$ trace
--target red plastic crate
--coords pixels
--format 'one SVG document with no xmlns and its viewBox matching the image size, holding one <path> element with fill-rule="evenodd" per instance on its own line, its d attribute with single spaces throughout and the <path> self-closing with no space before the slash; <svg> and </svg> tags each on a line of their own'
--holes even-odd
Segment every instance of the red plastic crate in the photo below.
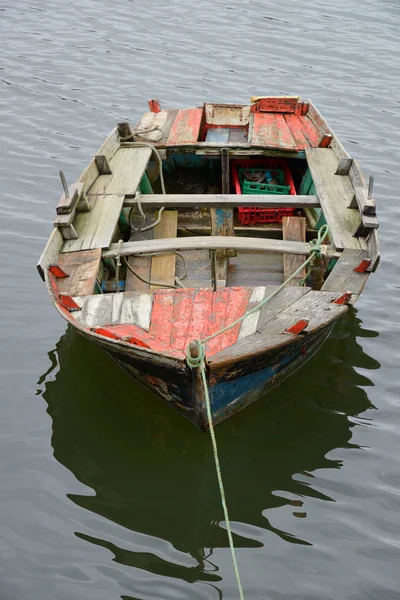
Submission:
<svg viewBox="0 0 400 600">
<path fill-rule="evenodd" d="M 244 225 L 253 225 L 257 223 L 280 222 L 284 216 L 293 216 L 295 209 L 293 208 L 270 208 L 248 207 L 239 207 L 238 210 L 240 223 Z"/>
<path fill-rule="evenodd" d="M 241 194 L 241 188 L 239 178 L 239 169 L 259 166 L 263 169 L 270 170 L 279 169 L 284 171 L 286 184 L 290 187 L 289 195 L 296 195 L 296 191 L 290 169 L 288 165 L 287 159 L 280 159 L 272 158 L 270 159 L 234 160 L 231 162 L 233 183 L 236 194 Z M 295 209 L 290 207 L 288 208 L 270 208 L 248 207 L 239 207 L 238 211 L 240 223 L 244 225 L 253 225 L 257 223 L 281 222 L 283 216 L 293 216 Z"/>
</svg>

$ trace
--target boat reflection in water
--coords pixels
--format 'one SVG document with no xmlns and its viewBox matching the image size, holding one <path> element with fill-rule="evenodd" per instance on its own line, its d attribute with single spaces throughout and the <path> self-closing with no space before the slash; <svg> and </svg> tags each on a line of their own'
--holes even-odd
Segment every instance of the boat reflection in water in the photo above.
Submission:
<svg viewBox="0 0 400 600">
<path fill-rule="evenodd" d="M 49 356 L 53 366 L 39 379 L 53 424 L 52 444 L 55 458 L 72 472 L 76 478 L 94 490 L 94 495 L 69 495 L 74 503 L 129 530 L 166 541 L 181 555 L 192 556 L 188 564 L 174 562 L 174 553 L 163 558 L 152 550 L 158 542 L 154 538 L 148 548 L 133 551 L 84 531 L 75 532 L 80 538 L 109 549 L 117 562 L 157 575 L 176 578 L 189 582 L 201 581 L 216 585 L 221 578 L 210 558 L 214 548 L 228 548 L 226 530 L 220 524 L 222 513 L 209 435 L 201 432 L 146 390 L 133 382 L 102 349 L 82 338 L 71 329 L 65 333 Z M 233 537 L 236 547 L 253 548 L 264 545 L 250 531 L 269 530 L 291 543 L 310 544 L 307 540 L 274 528 L 263 513 L 274 508 L 291 505 L 293 514 L 304 517 L 301 498 L 312 497 L 331 500 L 313 487 L 311 472 L 318 469 L 341 468 L 341 462 L 328 457 L 335 448 L 358 448 L 351 443 L 353 423 L 348 419 L 372 407 L 365 390 L 372 382 L 353 368 L 376 369 L 381 365 L 365 353 L 356 338 L 378 335 L 363 329 L 355 311 L 351 310 L 337 325 L 322 349 L 295 375 L 251 407 L 218 427 L 217 437 L 231 520 L 235 531 L 243 524 L 243 531 Z M 295 477 L 308 477 L 308 484 Z"/>
</svg>

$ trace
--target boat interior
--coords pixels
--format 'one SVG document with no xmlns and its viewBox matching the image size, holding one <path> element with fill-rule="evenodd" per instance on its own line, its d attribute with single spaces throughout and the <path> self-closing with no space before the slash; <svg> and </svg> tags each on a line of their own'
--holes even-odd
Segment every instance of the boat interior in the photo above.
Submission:
<svg viewBox="0 0 400 600">
<path fill-rule="evenodd" d="M 379 258 L 375 205 L 356 162 L 350 158 L 313 105 L 296 97 L 279 98 L 255 97 L 250 105 L 206 104 L 198 109 L 162 110 L 157 100 L 148 101 L 150 109 L 133 129 L 129 123 L 120 123 L 107 139 L 76 184 L 66 185 L 56 212 L 55 229 L 38 264 L 39 272 L 48 278 L 49 287 L 58 308 L 79 327 L 103 336 L 181 358 L 190 340 L 206 336 L 237 320 L 290 278 L 286 286 L 253 318 L 208 342 L 208 357 L 261 330 L 299 335 L 321 325 L 321 305 L 332 319 L 359 295 L 370 272 L 376 268 Z M 302 267 L 323 225 L 329 226 L 324 253 Z M 303 328 L 290 329 L 303 320 Z"/>
</svg>

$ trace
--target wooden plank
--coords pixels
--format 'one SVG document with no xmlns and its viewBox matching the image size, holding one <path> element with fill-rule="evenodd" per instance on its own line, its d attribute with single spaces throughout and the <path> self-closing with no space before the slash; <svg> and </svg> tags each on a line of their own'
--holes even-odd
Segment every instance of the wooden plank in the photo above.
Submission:
<svg viewBox="0 0 400 600">
<path fill-rule="evenodd" d="M 141 205 L 150 208 L 165 206 L 169 208 L 231 208 L 242 206 L 271 207 L 320 208 L 320 203 L 317 196 L 313 195 L 261 195 L 251 194 L 247 195 L 235 194 L 145 194 L 140 197 Z M 124 202 L 124 207 L 131 207 L 136 205 L 136 199 L 127 197 Z"/>
<path fill-rule="evenodd" d="M 139 291 L 130 292 L 128 291 L 117 295 L 122 297 L 122 305 L 119 319 L 119 323 L 124 324 L 135 324 L 145 330 L 148 330 L 150 326 L 150 319 L 153 299 L 152 294 Z"/>
<path fill-rule="evenodd" d="M 306 221 L 305 217 L 294 217 L 283 217 L 282 221 L 283 231 L 283 239 L 292 241 L 305 242 L 306 240 Z M 286 281 L 301 265 L 307 258 L 305 255 L 294 255 L 284 254 L 284 280 Z M 304 266 L 300 273 L 287 284 L 289 286 L 298 286 L 300 281 L 306 276 L 306 269 Z"/>
<path fill-rule="evenodd" d="M 256 104 L 251 109 L 262 112 L 281 113 L 295 113 L 299 103 L 299 97 L 256 97 L 251 99 L 251 101 Z"/>
<path fill-rule="evenodd" d="M 209 318 L 209 328 L 208 335 L 215 333 L 224 327 L 225 325 L 230 293 L 230 289 L 222 289 L 214 292 L 213 296 L 212 313 Z M 208 356 L 216 353 L 223 348 L 222 343 L 223 342 L 222 335 L 219 335 L 206 342 L 206 352 Z"/>
<path fill-rule="evenodd" d="M 183 290 L 176 290 L 174 296 L 174 307 L 172 321 L 170 344 L 173 348 L 182 351 L 186 349 L 188 332 L 191 321 L 192 312 L 194 299 L 196 291 L 192 289 L 185 289 Z"/>
<path fill-rule="evenodd" d="M 298 150 L 304 149 L 310 146 L 310 144 L 303 127 L 302 123 L 297 115 L 293 114 L 285 114 L 284 117 L 287 124 L 290 130 L 292 136 Z"/>
<path fill-rule="evenodd" d="M 345 248 L 360 249 L 361 246 L 365 247 L 365 243 L 354 236 L 361 223 L 360 216 L 358 210 L 348 208 L 353 193 L 351 184 L 348 177 L 335 175 L 338 164 L 338 159 L 332 149 L 309 148 L 305 150 L 308 164 L 326 221 L 329 227 L 330 236 L 336 249 L 341 250 Z"/>
<path fill-rule="evenodd" d="M 156 256 L 152 257 L 151 262 L 151 281 L 163 283 L 169 285 L 175 285 L 176 263 L 176 254 L 168 254 L 170 255 Z M 177 223 L 178 215 L 177 211 L 166 210 L 162 214 L 161 221 L 154 229 L 154 236 L 155 240 L 162 239 L 176 238 L 177 234 Z M 158 289 L 158 285 L 153 285 L 149 288 L 152 290 Z"/>
<path fill-rule="evenodd" d="M 260 314 L 260 310 L 253 313 L 247 317 L 242 322 L 240 326 L 240 330 L 238 335 L 238 339 L 240 340 L 256 332 Z M 257 286 L 252 289 L 251 294 L 246 311 L 248 312 L 255 308 L 264 298 L 267 290 L 270 286 Z"/>
<path fill-rule="evenodd" d="M 266 324 L 263 330 L 264 335 L 271 336 L 275 334 L 283 333 L 301 319 L 306 319 L 309 323 L 306 330 L 307 333 L 327 325 L 331 321 L 336 319 L 347 310 L 347 305 L 339 305 L 332 302 L 339 295 L 336 293 L 317 291 L 311 290 L 284 310 L 280 312 Z"/>
<path fill-rule="evenodd" d="M 302 287 L 285 287 L 274 296 L 271 299 L 271 300 L 262 307 L 260 317 L 258 323 L 258 330 L 262 330 L 266 325 L 270 321 L 283 310 L 290 307 L 295 302 L 310 291 L 310 288 Z M 272 290 L 267 289 L 266 296 L 270 294 Z"/>
<path fill-rule="evenodd" d="M 149 331 L 153 336 L 162 341 L 169 344 L 170 343 L 172 323 L 172 319 L 174 307 L 174 302 L 175 290 L 158 290 L 154 292 L 153 305 L 151 316 Z"/>
<path fill-rule="evenodd" d="M 353 159 L 347 156 L 342 156 L 344 157 L 340 157 L 337 169 L 335 173 L 337 175 L 348 175 L 351 166 L 353 161 Z"/>
<path fill-rule="evenodd" d="M 69 196 L 67 197 L 63 194 L 56 208 L 57 215 L 68 214 L 72 211 L 83 192 L 83 183 L 75 183 L 68 187 Z"/>
<path fill-rule="evenodd" d="M 254 289 L 253 291 L 247 288 L 230 288 L 230 291 L 225 321 L 225 326 L 228 326 L 243 316 L 246 312 L 252 308 L 251 303 L 253 299 Z M 244 322 L 238 324 L 219 336 L 220 347 L 224 348 L 229 346 L 235 344 L 241 332 L 243 325 L 246 320 L 251 319 L 254 315 L 250 315 Z M 265 292 L 265 287 L 263 291 Z"/>
<path fill-rule="evenodd" d="M 111 324 L 112 320 L 112 312 L 113 298 L 114 294 L 100 294 L 82 297 L 75 297 L 74 299 L 81 307 L 81 311 L 75 311 L 74 316 L 79 323 L 88 328 Z"/>
<path fill-rule="evenodd" d="M 61 252 L 68 252 L 98 248 L 108 248 L 110 245 L 118 224 L 119 217 L 122 209 L 123 201 L 123 197 L 115 195 L 103 195 L 97 197 L 93 203 L 91 212 L 79 213 L 76 217 L 74 223 L 78 237 L 77 239 L 66 241 Z"/>
<path fill-rule="evenodd" d="M 204 108 L 206 123 L 211 125 L 223 127 L 233 126 L 238 127 L 244 127 L 249 123 L 250 111 L 250 106 L 246 105 L 222 104 L 215 104 L 205 103 Z"/>
<path fill-rule="evenodd" d="M 317 128 L 308 116 L 299 116 L 298 118 L 301 124 L 302 129 L 304 134 L 308 140 L 310 147 L 318 147 L 322 136 Z"/>
<path fill-rule="evenodd" d="M 164 145 L 168 137 L 173 124 L 179 111 L 177 110 L 162 110 L 158 113 L 150 112 L 146 113 L 135 127 L 132 134 L 139 136 L 136 139 L 148 140 L 156 146 Z M 154 131 L 140 135 L 140 131 L 143 131 L 156 128 Z"/>
<path fill-rule="evenodd" d="M 376 216 L 376 210 L 375 201 L 371 198 L 367 198 L 367 189 L 362 172 L 356 160 L 352 160 L 349 170 L 349 178 L 353 186 L 357 204 L 362 215 Z"/>
<path fill-rule="evenodd" d="M 370 258 L 368 251 L 358 250 L 353 250 L 345 249 L 326 280 L 322 287 L 322 291 L 336 292 L 340 293 L 348 291 L 357 296 L 360 295 L 369 276 L 369 272 L 355 272 L 354 269 L 358 267 L 363 260 Z M 350 303 L 354 303 L 355 299 Z"/>
<path fill-rule="evenodd" d="M 39 274 L 43 281 L 45 280 L 44 274 L 49 265 L 53 264 L 57 264 L 59 254 L 61 250 L 64 240 L 62 235 L 58 228 L 54 228 L 51 233 L 46 244 L 37 264 L 37 269 Z"/>
<path fill-rule="evenodd" d="M 179 110 L 173 125 L 170 131 L 166 145 L 171 146 L 194 143 L 198 141 L 203 115 L 203 108 L 193 108 L 189 109 Z"/>
<path fill-rule="evenodd" d="M 211 234 L 214 236 L 234 236 L 234 228 L 233 209 L 229 208 L 219 208 L 212 208 L 210 212 L 211 220 Z M 226 285 L 228 271 L 229 259 L 228 251 L 221 250 L 216 253 L 215 262 L 215 276 L 217 280 L 221 282 L 221 285 Z M 229 194 L 230 180 L 229 155 L 229 148 L 221 148 L 221 163 L 222 179 L 221 186 L 223 194 Z"/>
<path fill-rule="evenodd" d="M 251 140 L 252 144 L 266 146 L 270 148 L 278 148 L 288 150 L 298 150 L 297 146 L 293 138 L 290 130 L 285 120 L 283 115 L 270 113 L 254 113 L 253 118 L 253 127 Z"/>
<path fill-rule="evenodd" d="M 224 237 L 202 236 L 196 236 L 192 237 L 187 237 L 168 239 L 161 239 L 149 241 L 137 242 L 127 242 L 122 244 L 120 248 L 120 256 L 127 256 L 133 254 L 145 254 L 155 252 L 166 252 L 176 250 L 181 250 L 196 249 L 200 250 L 221 249 L 236 249 L 244 251 L 259 253 L 268 252 L 281 254 L 308 254 L 311 249 L 310 244 L 306 243 L 264 238 L 234 237 L 228 236 Z M 103 258 L 112 258 L 116 256 L 118 251 L 118 244 L 112 244 L 109 250 L 103 251 Z M 331 246 L 324 246 L 323 251 L 327 256 L 335 258 L 340 256 L 340 252 L 335 251 Z"/>
<path fill-rule="evenodd" d="M 96 154 L 105 156 L 109 162 L 115 153 L 116 153 L 120 146 L 119 135 L 118 129 L 115 128 L 100 147 Z M 93 185 L 99 174 L 99 172 L 94 157 L 77 181 L 83 183 L 85 192 Z"/>
<path fill-rule="evenodd" d="M 190 326 L 187 337 L 187 346 L 192 341 L 199 339 L 202 339 L 208 335 L 209 327 L 209 318 L 212 312 L 213 297 L 213 293 L 211 289 L 201 289 L 196 292 L 194 299 L 191 318 Z"/>
<path fill-rule="evenodd" d="M 68 252 L 60 254 L 56 263 L 64 272 L 68 274 L 68 277 L 58 280 L 59 291 L 68 294 L 71 296 L 87 296 L 93 294 L 99 272 L 101 257 L 101 248 L 74 252 Z"/>
<path fill-rule="evenodd" d="M 109 175 L 99 175 L 94 183 L 90 188 L 88 192 L 89 195 L 103 195 L 107 194 L 124 196 L 126 194 L 134 195 L 136 192 L 148 164 L 152 152 L 150 148 L 146 147 L 132 147 L 128 148 L 120 148 L 108 163 L 113 174 Z"/>
<path fill-rule="evenodd" d="M 230 133 L 231 130 L 228 128 L 210 128 L 207 132 L 206 141 L 213 142 L 219 142 L 217 143 L 223 144 L 229 141 Z"/>
<path fill-rule="evenodd" d="M 132 269 L 145 280 L 150 281 L 151 273 L 151 257 L 147 256 L 130 256 L 127 260 Z M 125 287 L 126 291 L 145 291 L 150 289 L 150 285 L 139 279 L 127 269 L 126 278 L 126 283 Z M 150 240 L 154 239 L 154 230 L 153 229 L 146 231 L 137 233 L 131 237 L 131 241 L 135 241 Z"/>
</svg>

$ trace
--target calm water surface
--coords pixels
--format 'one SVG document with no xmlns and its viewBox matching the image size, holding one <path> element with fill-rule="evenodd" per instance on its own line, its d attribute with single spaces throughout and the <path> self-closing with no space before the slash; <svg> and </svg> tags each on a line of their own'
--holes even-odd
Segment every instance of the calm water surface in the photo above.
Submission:
<svg viewBox="0 0 400 600">
<path fill-rule="evenodd" d="M 347 315 L 321 350 L 299 373 L 246 411 L 218 427 L 219 447 L 246 599 L 390 600 L 400 598 L 400 431 L 399 364 L 400 344 L 398 228 L 400 222 L 398 133 L 400 126 L 400 5 L 394 0 L 318 0 L 312 3 L 281 0 L 214 2 L 111 2 L 44 0 L 37 2 L 0 0 L 0 253 L 0 329 L 0 600 L 86 600 L 235 599 L 237 594 L 213 466 L 210 439 L 135 384 L 104 352 L 78 337 L 53 310 L 34 266 L 49 233 L 60 191 L 57 171 L 62 167 L 73 182 L 117 121 L 138 119 L 150 97 L 158 96 L 165 107 L 191 106 L 207 101 L 246 101 L 255 94 L 296 94 L 312 98 L 367 173 L 375 174 L 383 257 L 380 270 L 370 280 L 356 310 Z"/>
</svg>

